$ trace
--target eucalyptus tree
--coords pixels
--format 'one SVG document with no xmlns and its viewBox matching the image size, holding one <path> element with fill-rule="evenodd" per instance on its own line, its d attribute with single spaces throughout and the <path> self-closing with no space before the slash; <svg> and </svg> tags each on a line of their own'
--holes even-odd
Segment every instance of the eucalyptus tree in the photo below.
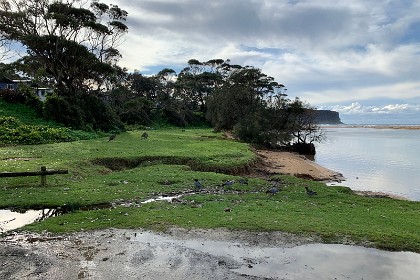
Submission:
<svg viewBox="0 0 420 280">
<path fill-rule="evenodd" d="M 221 65 L 219 70 L 223 77 L 223 85 L 214 91 L 208 99 L 207 118 L 217 130 L 233 130 L 234 134 L 243 141 L 261 144 L 273 148 L 288 146 L 292 147 L 298 144 L 304 146 L 323 139 L 323 132 L 316 123 L 309 105 L 302 102 L 298 99 L 290 100 L 285 93 L 285 86 L 264 73 L 259 69 L 249 66 L 231 65 L 227 61 Z"/>
<path fill-rule="evenodd" d="M 222 59 L 215 60 L 211 60 L 207 62 L 201 62 L 195 59 L 188 60 L 188 66 L 183 69 L 179 74 L 176 81 L 174 96 L 184 101 L 185 105 L 190 109 L 194 111 L 199 111 L 204 113 L 206 110 L 206 105 L 207 99 L 216 88 L 221 84 L 222 78 L 221 74 L 218 70 L 223 61 Z"/>
<path fill-rule="evenodd" d="M 127 12 L 114 5 L 106 5 L 95 0 L 86 8 L 85 1 L 77 0 L 0 0 L 0 33 L 2 38 L 14 43 L 19 43 L 25 48 L 29 57 L 43 66 L 45 72 L 53 78 L 60 95 L 70 97 L 81 93 L 95 91 L 106 85 L 117 73 L 123 73 L 122 69 L 115 66 L 121 55 L 117 49 L 122 37 L 128 29 L 125 23 Z"/>
<path fill-rule="evenodd" d="M 232 129 L 239 121 L 247 118 L 253 116 L 267 106 L 268 97 L 270 97 L 276 93 L 281 85 L 274 81 L 274 78 L 268 76 L 259 69 L 249 66 L 241 67 L 237 65 L 228 65 L 226 63 L 223 67 L 223 74 L 225 77 L 222 85 L 214 91 L 208 100 L 208 106 L 207 117 L 217 129 Z"/>
</svg>

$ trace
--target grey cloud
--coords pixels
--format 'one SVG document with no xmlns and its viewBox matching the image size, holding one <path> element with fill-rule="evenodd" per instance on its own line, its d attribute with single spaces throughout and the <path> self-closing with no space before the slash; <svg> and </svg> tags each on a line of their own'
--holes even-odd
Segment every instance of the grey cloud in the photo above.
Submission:
<svg viewBox="0 0 420 280">
<path fill-rule="evenodd" d="M 179 33 L 180 36 L 205 37 L 211 40 L 215 40 L 219 38 L 231 40 L 244 40 L 259 41 L 267 39 L 287 44 L 290 39 L 296 42 L 307 41 L 313 44 L 324 44 L 328 40 L 333 40 L 342 36 L 348 36 L 354 26 L 352 22 L 354 15 L 351 10 L 344 7 L 320 7 L 304 5 L 273 5 L 267 6 L 258 1 L 221 1 L 201 2 L 189 0 L 176 2 L 170 1 L 146 1 L 136 2 L 135 7 L 142 12 L 129 20 L 134 29 L 147 33 L 153 34 L 156 29 Z M 166 19 L 162 21 L 152 21 L 142 18 L 142 14 L 146 15 L 151 14 L 156 15 L 157 20 L 161 17 Z M 357 28 L 364 24 L 357 23 Z"/>
<path fill-rule="evenodd" d="M 417 62 L 420 56 L 419 19 L 420 1 L 334 0 L 296 0 L 290 1 L 260 0 L 201 1 L 193 0 L 110 0 L 129 12 L 128 22 L 130 30 L 126 37 L 127 43 L 136 42 L 124 46 L 130 55 L 123 54 L 132 68 L 143 69 L 156 65 L 181 64 L 191 58 L 202 60 L 218 57 L 231 59 L 236 63 L 252 65 L 258 67 L 281 82 L 287 85 L 289 93 L 301 97 L 308 97 L 310 102 L 316 101 L 332 103 L 353 100 L 356 94 L 365 100 L 373 96 L 382 97 L 390 95 L 389 88 L 397 90 L 402 99 L 412 98 L 418 87 L 405 87 L 404 85 L 418 81 L 419 66 Z M 330 100 L 322 97 L 327 95 Z"/>
</svg>

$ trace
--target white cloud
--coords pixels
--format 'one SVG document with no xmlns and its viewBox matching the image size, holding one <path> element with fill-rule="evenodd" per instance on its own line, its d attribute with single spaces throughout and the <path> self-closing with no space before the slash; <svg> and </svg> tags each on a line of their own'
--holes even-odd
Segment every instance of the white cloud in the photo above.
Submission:
<svg viewBox="0 0 420 280">
<path fill-rule="evenodd" d="M 321 109 L 327 109 L 336 111 L 342 114 L 416 114 L 420 113 L 420 105 L 404 104 L 390 104 L 382 106 L 364 106 L 357 102 L 354 102 L 349 105 L 343 105 L 327 106 L 319 108 Z"/>
</svg>

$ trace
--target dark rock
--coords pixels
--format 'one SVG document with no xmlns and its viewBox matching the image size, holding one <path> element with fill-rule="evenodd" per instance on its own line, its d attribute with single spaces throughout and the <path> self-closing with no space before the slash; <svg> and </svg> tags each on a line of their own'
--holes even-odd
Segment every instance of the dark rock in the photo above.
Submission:
<svg viewBox="0 0 420 280">
<path fill-rule="evenodd" d="M 296 143 L 292 145 L 291 150 L 294 152 L 304 155 L 315 155 L 316 153 L 315 145 L 312 143 Z"/>
</svg>

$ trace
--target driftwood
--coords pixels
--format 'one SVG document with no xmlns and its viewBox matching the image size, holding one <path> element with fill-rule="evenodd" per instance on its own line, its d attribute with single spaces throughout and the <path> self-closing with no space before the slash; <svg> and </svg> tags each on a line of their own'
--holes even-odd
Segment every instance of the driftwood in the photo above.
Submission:
<svg viewBox="0 0 420 280">
<path fill-rule="evenodd" d="M 41 185 L 44 186 L 46 185 L 46 177 L 47 175 L 64 174 L 68 174 L 68 170 L 47 170 L 45 166 L 42 166 L 40 171 L 26 172 L 0 172 L 0 177 L 13 177 L 32 176 L 40 176 L 41 178 Z"/>
</svg>

